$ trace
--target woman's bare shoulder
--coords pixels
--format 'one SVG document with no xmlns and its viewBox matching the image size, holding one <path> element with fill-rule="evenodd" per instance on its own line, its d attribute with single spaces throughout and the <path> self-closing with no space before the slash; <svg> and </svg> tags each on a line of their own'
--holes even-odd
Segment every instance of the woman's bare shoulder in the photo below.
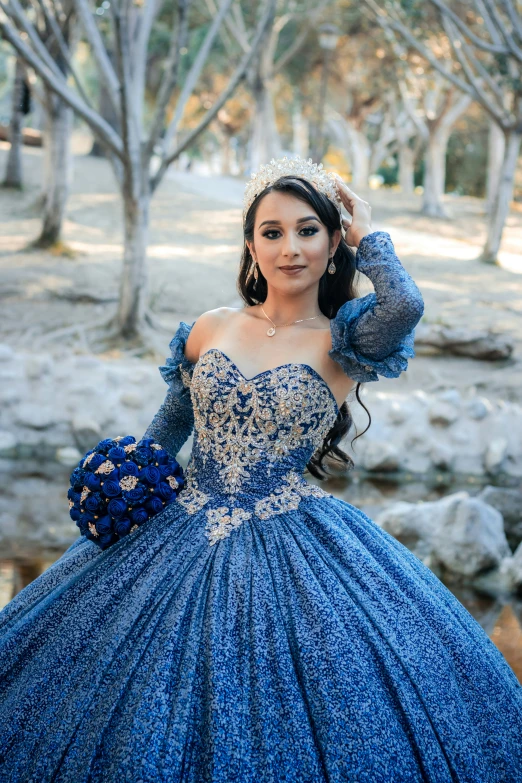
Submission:
<svg viewBox="0 0 522 783">
<path fill-rule="evenodd" d="M 194 363 L 198 360 L 201 350 L 201 346 L 207 342 L 211 336 L 215 336 L 216 332 L 219 329 L 232 318 L 237 317 L 245 308 L 218 307 L 203 313 L 197 318 L 192 327 L 185 348 L 185 355 L 188 360 Z"/>
</svg>

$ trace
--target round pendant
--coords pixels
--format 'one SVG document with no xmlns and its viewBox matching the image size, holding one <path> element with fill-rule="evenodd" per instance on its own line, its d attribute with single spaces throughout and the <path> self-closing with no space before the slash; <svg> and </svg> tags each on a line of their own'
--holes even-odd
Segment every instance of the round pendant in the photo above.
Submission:
<svg viewBox="0 0 522 783">
<path fill-rule="evenodd" d="M 270 327 L 267 331 L 267 335 L 271 337 L 275 335 L 275 329 L 274 327 Z"/>
</svg>

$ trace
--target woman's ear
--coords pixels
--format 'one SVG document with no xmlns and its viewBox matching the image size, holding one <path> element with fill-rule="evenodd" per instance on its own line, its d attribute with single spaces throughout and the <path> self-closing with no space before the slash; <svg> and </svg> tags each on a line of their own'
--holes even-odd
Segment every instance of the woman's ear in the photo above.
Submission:
<svg viewBox="0 0 522 783">
<path fill-rule="evenodd" d="M 337 250 L 342 237 L 341 230 L 337 228 L 333 233 L 330 243 L 330 253 L 332 257 Z"/>
<path fill-rule="evenodd" d="M 257 260 L 255 256 L 255 253 L 253 243 L 252 243 L 247 240 L 246 243 L 250 252 L 251 255 L 255 262 Z"/>
</svg>

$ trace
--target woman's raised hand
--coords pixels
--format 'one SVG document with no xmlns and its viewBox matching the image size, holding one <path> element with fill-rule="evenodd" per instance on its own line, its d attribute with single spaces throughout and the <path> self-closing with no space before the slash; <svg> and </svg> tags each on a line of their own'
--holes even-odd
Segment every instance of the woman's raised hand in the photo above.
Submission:
<svg viewBox="0 0 522 783">
<path fill-rule="evenodd" d="M 339 175 L 334 173 L 337 184 L 337 189 L 343 205 L 350 216 L 349 218 L 342 218 L 342 223 L 346 233 L 345 241 L 350 246 L 357 247 L 364 236 L 372 232 L 371 223 L 371 207 L 368 202 L 364 201 L 347 186 Z"/>
</svg>

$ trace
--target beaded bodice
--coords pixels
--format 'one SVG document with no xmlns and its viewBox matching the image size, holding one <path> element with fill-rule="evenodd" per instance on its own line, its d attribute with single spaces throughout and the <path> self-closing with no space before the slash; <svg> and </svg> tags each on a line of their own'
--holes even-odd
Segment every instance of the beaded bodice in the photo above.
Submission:
<svg viewBox="0 0 522 783">
<path fill-rule="evenodd" d="M 302 474 L 310 457 L 320 445 L 337 418 L 338 406 L 327 384 L 312 367 L 301 364 L 286 364 L 263 372 L 250 379 L 245 378 L 231 359 L 219 349 L 213 348 L 203 354 L 190 372 L 181 368 L 183 383 L 190 389 L 194 414 L 194 443 L 186 473 L 187 485 L 177 499 L 193 514 L 212 500 L 212 506 L 246 512 L 250 509 L 262 517 L 268 515 L 276 500 L 281 511 L 288 507 L 288 499 L 294 508 L 301 491 L 307 494 L 327 494 L 306 482 Z M 284 491 L 287 501 L 281 504 Z"/>
</svg>

